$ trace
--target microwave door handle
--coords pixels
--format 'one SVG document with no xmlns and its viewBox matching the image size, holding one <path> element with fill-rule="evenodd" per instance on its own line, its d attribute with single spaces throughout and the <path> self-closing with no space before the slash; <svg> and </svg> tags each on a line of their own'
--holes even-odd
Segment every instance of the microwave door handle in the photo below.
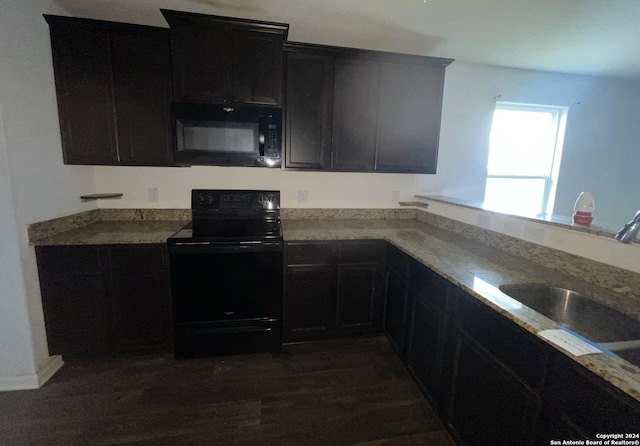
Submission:
<svg viewBox="0 0 640 446">
<path fill-rule="evenodd" d="M 259 118 L 259 156 L 264 158 L 265 150 L 265 143 L 267 127 L 266 117 L 262 114 Z"/>
</svg>

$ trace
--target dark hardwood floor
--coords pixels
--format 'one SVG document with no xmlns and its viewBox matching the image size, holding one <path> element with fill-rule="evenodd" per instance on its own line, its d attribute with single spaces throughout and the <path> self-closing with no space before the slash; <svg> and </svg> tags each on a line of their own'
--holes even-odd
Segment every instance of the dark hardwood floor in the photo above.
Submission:
<svg viewBox="0 0 640 446">
<path fill-rule="evenodd" d="M 0 393 L 0 445 L 84 445 L 107 444 L 156 445 L 367 445 L 453 445 L 452 440 L 383 337 L 337 340 L 285 346 L 283 354 L 260 354 L 177 361 L 170 356 L 101 360 L 70 361 L 40 390 Z"/>
</svg>

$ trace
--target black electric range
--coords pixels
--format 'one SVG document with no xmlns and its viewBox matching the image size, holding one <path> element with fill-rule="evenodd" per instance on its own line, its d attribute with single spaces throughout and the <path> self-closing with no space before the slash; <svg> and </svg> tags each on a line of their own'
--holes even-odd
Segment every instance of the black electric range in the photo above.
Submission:
<svg viewBox="0 0 640 446">
<path fill-rule="evenodd" d="M 210 356 L 235 353 L 272 352 L 281 350 L 282 338 L 283 253 L 283 241 L 280 220 L 280 193 L 276 191 L 236 190 L 200 190 L 192 190 L 192 223 L 168 239 L 173 305 L 175 357 L 180 358 Z"/>
</svg>

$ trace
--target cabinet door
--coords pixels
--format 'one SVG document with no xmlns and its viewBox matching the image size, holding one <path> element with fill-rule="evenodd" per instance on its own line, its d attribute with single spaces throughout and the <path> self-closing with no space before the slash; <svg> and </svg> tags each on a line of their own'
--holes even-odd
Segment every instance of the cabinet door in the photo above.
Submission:
<svg viewBox="0 0 640 446">
<path fill-rule="evenodd" d="M 283 337 L 285 342 L 315 339 L 329 336 L 335 333 L 336 281 L 334 250 L 334 244 L 329 242 L 288 242 L 285 247 L 285 263 L 283 323 L 284 327 Z"/>
<path fill-rule="evenodd" d="M 112 271 L 110 275 L 110 291 L 112 302 L 111 320 L 113 336 L 113 348 L 116 353 L 158 351 L 169 351 L 171 343 L 171 329 L 172 325 L 171 316 L 170 289 L 167 270 L 151 270 L 135 272 Z"/>
<path fill-rule="evenodd" d="M 381 327 L 381 288 L 379 284 L 381 276 L 381 265 L 355 265 L 339 265 L 338 271 L 337 326 L 339 332 L 352 334 L 357 333 L 369 333 L 379 331 Z"/>
<path fill-rule="evenodd" d="M 378 111 L 379 63 L 371 60 L 362 60 L 343 58 L 337 58 L 335 64 L 333 107 L 332 162 L 332 169 L 336 170 L 357 171 L 372 171 L 374 167 L 376 128 Z"/>
<path fill-rule="evenodd" d="M 286 152 L 285 167 L 289 168 L 322 170 L 331 168 L 331 139 L 334 57 L 313 54 L 290 52 L 287 56 L 286 144 Z"/>
<path fill-rule="evenodd" d="M 545 384 L 544 396 L 549 415 L 559 424 L 561 429 L 574 429 L 580 431 L 582 438 L 594 439 L 596 434 L 606 432 L 629 433 L 638 433 L 640 429 L 640 403 L 564 355 L 558 352 L 554 352 L 554 357 L 550 368 L 550 372 Z M 545 432 L 541 431 L 537 434 L 544 439 Z"/>
<path fill-rule="evenodd" d="M 386 272 L 385 295 L 384 319 L 383 325 L 384 331 L 392 346 L 396 351 L 400 357 L 404 359 L 404 342 L 406 326 L 405 318 L 407 295 L 407 286 L 405 280 L 393 271 L 388 269 Z"/>
<path fill-rule="evenodd" d="M 66 164 L 85 164 L 108 165 L 117 164 L 118 160 L 115 132 L 115 120 L 110 58 L 110 43 L 108 33 L 101 27 L 83 20 L 46 16 L 50 28 L 52 51 L 64 162 Z"/>
<path fill-rule="evenodd" d="M 169 35 L 167 30 L 142 30 L 138 32 L 114 32 L 111 39 L 115 105 L 117 120 L 117 133 L 118 149 L 121 165 L 168 165 L 171 161 L 170 107 L 171 95 L 171 81 L 170 72 L 171 68 Z"/>
<path fill-rule="evenodd" d="M 407 365 L 411 373 L 432 402 L 436 401 L 440 390 L 440 380 L 442 368 L 442 360 L 447 321 L 447 316 L 443 313 L 414 294 L 410 301 L 414 302 L 410 330 L 408 337 Z M 408 293 L 414 293 L 411 289 Z"/>
<path fill-rule="evenodd" d="M 108 296 L 106 282 L 102 270 L 101 252 L 95 247 L 76 246 L 72 247 L 54 247 L 37 247 L 36 252 L 44 317 L 50 354 L 58 354 L 68 357 L 100 356 L 108 354 L 110 348 L 108 324 Z"/>
<path fill-rule="evenodd" d="M 230 46 L 228 53 L 231 67 L 232 101 L 236 103 L 243 103 L 267 105 L 280 105 L 282 101 L 283 67 L 283 35 L 260 31 L 232 29 L 228 31 Z"/>
<path fill-rule="evenodd" d="M 379 332 L 382 326 L 383 280 L 384 245 L 377 241 L 351 241 L 338 243 L 338 271 L 337 312 L 336 323 L 338 332 L 342 334 L 358 334 Z"/>
<path fill-rule="evenodd" d="M 492 446 L 497 445 L 529 445 L 532 441 L 532 432 L 533 418 L 538 402 L 536 397 L 503 369 L 485 352 L 462 334 L 458 334 L 456 347 L 452 380 L 452 387 L 445 419 L 462 443 L 469 446 L 482 445 Z"/>
<path fill-rule="evenodd" d="M 171 40 L 173 76 L 173 91 L 175 101 L 210 102 L 219 103 L 227 101 L 231 87 L 229 77 L 225 75 L 229 69 L 225 62 L 225 33 L 223 28 L 210 27 L 204 28 L 195 26 L 191 27 L 180 26 L 171 29 Z"/>
<path fill-rule="evenodd" d="M 436 173 L 436 169 L 444 79 L 444 67 L 440 64 L 381 63 L 381 67 L 377 124 L 376 155 L 375 171 L 382 172 Z"/>
<path fill-rule="evenodd" d="M 333 265 L 328 264 L 322 265 L 312 265 L 288 266 L 285 273 L 284 340 L 288 342 L 326 337 L 335 331 L 335 275 Z"/>
<path fill-rule="evenodd" d="M 167 351 L 171 344 L 171 329 L 172 325 L 170 284 L 166 262 L 165 246 L 161 245 L 120 245 L 106 248 L 109 262 L 109 289 L 111 301 L 111 312 L 110 319 L 114 353 L 160 351 Z"/>
</svg>

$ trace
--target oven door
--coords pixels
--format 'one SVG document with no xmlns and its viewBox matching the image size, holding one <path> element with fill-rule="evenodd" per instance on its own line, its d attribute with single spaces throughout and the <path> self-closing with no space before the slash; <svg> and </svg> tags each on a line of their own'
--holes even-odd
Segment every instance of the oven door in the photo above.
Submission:
<svg viewBox="0 0 640 446">
<path fill-rule="evenodd" d="M 283 292 L 283 250 L 281 241 L 260 242 L 237 242 L 228 244 L 192 242 L 169 244 L 174 320 L 175 324 L 220 321 L 230 321 L 264 319 L 281 319 Z"/>
<path fill-rule="evenodd" d="M 169 242 L 169 248 L 174 318 L 174 352 L 176 358 L 190 358 L 242 353 L 279 352 L 282 347 L 283 256 L 282 241 L 269 242 L 239 242 L 227 244 L 188 242 Z"/>
</svg>

